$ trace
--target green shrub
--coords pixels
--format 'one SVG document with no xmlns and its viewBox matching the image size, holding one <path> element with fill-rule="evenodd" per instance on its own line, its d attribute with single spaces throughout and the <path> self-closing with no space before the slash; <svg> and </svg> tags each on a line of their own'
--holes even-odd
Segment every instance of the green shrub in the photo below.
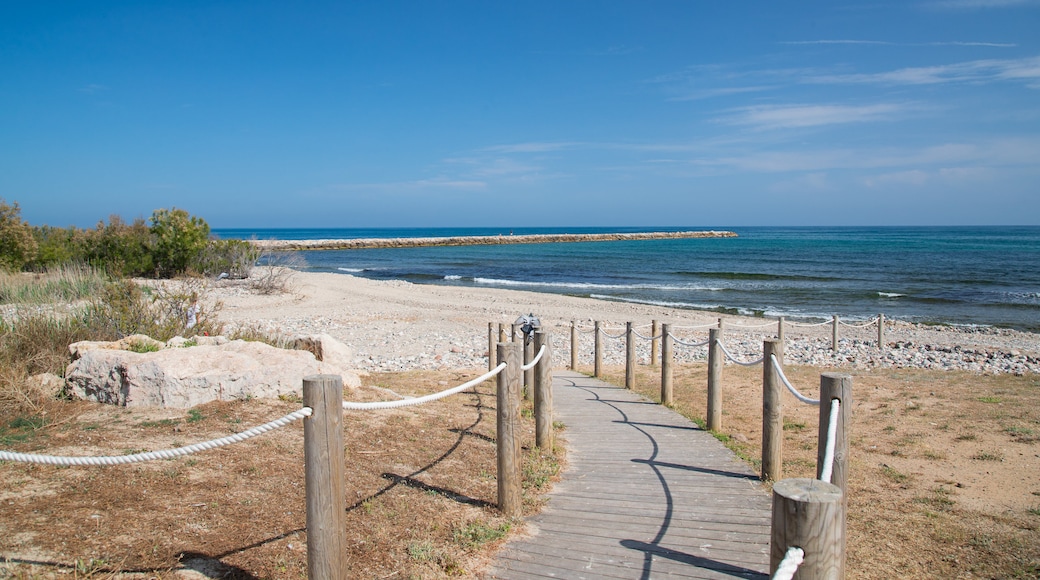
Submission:
<svg viewBox="0 0 1040 580">
<path fill-rule="evenodd" d="M 185 273 L 190 265 L 197 262 L 200 255 L 207 245 L 210 229 L 205 220 L 196 216 L 190 216 L 184 209 L 156 209 L 151 216 L 152 256 L 157 277 L 171 277 Z"/>
<path fill-rule="evenodd" d="M 35 259 L 37 251 L 37 245 L 30 226 L 21 219 L 20 208 L 16 202 L 10 205 L 2 198 L 0 198 L 0 270 L 8 270 L 19 271 Z"/>
<path fill-rule="evenodd" d="M 206 247 L 201 251 L 194 264 L 190 266 L 190 270 L 207 277 L 215 277 L 225 274 L 232 279 L 242 279 L 249 278 L 260 255 L 259 249 L 248 241 L 232 239 L 222 240 L 210 240 Z"/>
</svg>

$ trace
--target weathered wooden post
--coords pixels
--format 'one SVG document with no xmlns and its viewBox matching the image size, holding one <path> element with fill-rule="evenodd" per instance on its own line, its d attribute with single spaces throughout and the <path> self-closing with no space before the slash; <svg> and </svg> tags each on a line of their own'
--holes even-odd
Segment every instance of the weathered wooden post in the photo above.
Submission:
<svg viewBox="0 0 1040 580">
<path fill-rule="evenodd" d="M 303 378 L 303 404 L 312 409 L 312 415 L 304 420 L 306 519 L 308 576 L 313 579 L 334 580 L 347 578 L 345 522 L 345 464 L 343 438 L 343 394 L 342 377 L 338 375 L 310 375 Z"/>
<path fill-rule="evenodd" d="M 524 400 L 532 401 L 533 394 L 534 368 L 529 368 L 523 372 L 523 381 L 522 392 Z M 521 339 L 523 346 L 523 365 L 526 366 L 533 360 L 535 352 L 533 346 L 533 337 L 522 332 Z"/>
<path fill-rule="evenodd" d="M 504 323 L 498 323 L 498 342 L 506 342 L 507 340 L 506 334 L 505 327 Z M 497 346 L 496 348 L 496 357 L 497 355 Z"/>
<path fill-rule="evenodd" d="M 772 522 L 770 554 L 770 575 L 774 573 L 790 547 L 800 547 L 804 552 L 804 560 L 794 578 L 800 579 L 841 580 L 845 579 L 845 549 L 846 545 L 844 495 L 840 488 L 832 484 L 809 478 L 794 478 L 775 482 L 773 487 Z"/>
<path fill-rule="evenodd" d="M 522 336 L 522 332 L 520 332 L 520 325 L 516 324 L 511 324 L 511 333 L 510 342 L 516 342 L 518 335 Z"/>
<path fill-rule="evenodd" d="M 784 345 L 786 340 L 785 331 L 785 317 L 782 316 L 778 318 L 778 323 L 777 338 L 780 344 Z"/>
<path fill-rule="evenodd" d="M 722 408 L 721 373 L 724 360 L 721 343 L 723 331 L 719 329 L 709 329 L 708 360 L 707 409 L 707 424 L 708 430 L 717 432 L 722 430 Z"/>
<path fill-rule="evenodd" d="M 545 351 L 535 368 L 534 387 L 534 409 L 536 425 L 536 446 L 544 450 L 551 450 L 553 445 L 553 403 L 552 380 L 552 357 L 550 336 L 547 332 L 539 330 L 534 334 L 534 346 L 537 353 L 544 347 Z"/>
<path fill-rule="evenodd" d="M 817 470 L 817 478 L 821 478 L 824 467 L 824 459 L 828 425 L 834 399 L 840 401 L 832 468 L 831 482 L 847 494 L 847 484 L 848 474 L 847 467 L 849 430 L 851 426 L 853 398 L 852 391 L 852 377 L 846 374 L 834 373 L 822 373 L 821 378 L 819 421 L 819 440 Z"/>
<path fill-rule="evenodd" d="M 578 364 L 579 335 L 576 321 L 572 321 L 571 325 L 570 340 L 571 347 L 570 360 L 570 370 L 577 370 Z"/>
<path fill-rule="evenodd" d="M 626 389 L 633 389 L 635 385 L 636 349 L 634 330 L 632 322 L 626 322 L 626 356 L 625 379 L 625 385 Z"/>
<path fill-rule="evenodd" d="M 594 369 L 593 376 L 597 378 L 601 377 L 602 365 L 602 343 L 600 327 L 600 322 L 595 320 L 594 325 Z"/>
<path fill-rule="evenodd" d="M 496 345 L 494 323 L 490 322 L 488 324 L 488 367 L 489 371 L 493 370 L 496 365 L 495 358 L 496 354 L 495 343 Z"/>
<path fill-rule="evenodd" d="M 763 344 L 764 359 L 763 364 L 762 465 L 762 478 L 773 481 L 779 481 L 782 476 L 782 452 L 783 432 L 781 388 L 781 383 L 775 368 L 771 361 L 771 356 L 777 352 L 777 340 L 765 340 Z"/>
<path fill-rule="evenodd" d="M 832 351 L 837 351 L 838 347 L 839 335 L 839 316 L 835 314 L 832 321 Z"/>
<path fill-rule="evenodd" d="M 878 348 L 883 350 L 885 346 L 885 319 L 883 313 L 879 313 L 878 318 Z"/>
<path fill-rule="evenodd" d="M 521 444 L 518 426 L 520 415 L 521 345 L 515 342 L 497 344 L 498 360 L 506 363 L 507 367 L 498 375 L 497 388 L 497 432 L 496 430 L 498 506 L 502 513 L 511 517 L 521 515 Z"/>
<path fill-rule="evenodd" d="M 724 324 L 724 321 L 722 317 L 718 317 L 718 321 L 717 325 L 718 329 L 722 329 Z"/>
<path fill-rule="evenodd" d="M 661 396 L 662 404 L 667 405 L 673 404 L 673 375 L 672 364 L 673 360 L 672 345 L 672 338 L 670 331 L 671 325 L 665 322 L 662 326 L 661 335 L 662 335 L 661 370 Z"/>
<path fill-rule="evenodd" d="M 652 320 L 651 327 L 651 333 L 652 341 L 651 339 L 650 361 L 649 363 L 652 367 L 656 365 L 659 358 L 659 347 L 661 339 L 657 338 L 660 332 L 660 325 L 658 320 Z"/>
</svg>

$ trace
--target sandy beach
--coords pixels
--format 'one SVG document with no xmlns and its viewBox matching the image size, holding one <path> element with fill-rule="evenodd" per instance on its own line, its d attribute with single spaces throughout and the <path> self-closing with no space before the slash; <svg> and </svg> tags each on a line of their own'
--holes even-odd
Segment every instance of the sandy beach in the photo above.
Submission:
<svg viewBox="0 0 1040 580">
<path fill-rule="evenodd" d="M 285 336 L 327 333 L 353 348 L 358 371 L 487 368 L 488 323 L 509 325 L 523 314 L 535 313 L 552 336 L 555 366 L 565 367 L 570 361 L 570 325 L 576 320 L 580 331 L 579 361 L 591 365 L 593 346 L 592 321 L 600 321 L 608 336 L 622 335 L 625 323 L 632 321 L 641 335 L 649 337 L 651 320 L 672 324 L 672 334 L 690 343 L 706 340 L 707 326 L 716 324 L 721 316 L 716 312 L 688 310 L 525 291 L 412 284 L 404 281 L 375 281 L 343 274 L 294 272 L 291 293 L 268 295 L 255 294 L 243 282 L 225 281 L 214 284 L 206 296 L 211 306 L 221 301 L 220 318 L 233 327 L 250 327 Z M 877 325 L 859 328 L 841 325 L 838 351 L 831 351 L 831 325 L 785 325 L 787 363 L 867 368 L 872 367 L 907 367 L 957 369 L 988 373 L 1040 373 L 1040 335 L 990 327 L 936 327 L 886 320 L 886 350 L 877 349 Z M 748 360 L 761 356 L 762 340 L 776 336 L 776 319 L 722 315 L 725 345 L 735 357 Z M 624 340 L 605 338 L 604 364 L 624 364 Z M 707 349 L 677 346 L 675 354 L 678 361 L 704 360 Z M 644 360 L 650 353 L 649 340 L 639 340 L 637 351 Z"/>
</svg>

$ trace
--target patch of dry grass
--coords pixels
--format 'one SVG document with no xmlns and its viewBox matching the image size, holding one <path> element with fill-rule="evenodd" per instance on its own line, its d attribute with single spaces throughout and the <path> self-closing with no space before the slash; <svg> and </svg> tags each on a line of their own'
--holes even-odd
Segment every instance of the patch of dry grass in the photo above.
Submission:
<svg viewBox="0 0 1040 580">
<path fill-rule="evenodd" d="M 306 542 L 302 427 L 298 423 L 247 442 L 178 459 L 112 467 L 55 467 L 6 462 L 0 465 L 0 577 L 70 574 L 78 577 L 170 578 L 180 569 L 208 570 L 212 578 L 306 578 Z M 468 577 L 481 570 L 506 535 L 522 530 L 522 523 L 501 516 L 496 509 L 495 414 L 494 384 L 490 381 L 469 392 L 418 407 L 366 413 L 350 412 L 345 417 L 348 558 L 353 578 L 419 578 Z M 175 447 L 237 432 L 299 408 L 299 402 L 255 400 L 206 404 L 190 411 L 141 411 L 85 403 L 55 402 L 48 405 L 45 424 L 23 415 L 0 417 L 5 448 L 25 452 L 77 455 L 126 453 Z M 452 371 L 376 374 L 365 381 L 402 394 L 421 395 L 467 381 L 473 374 Z M 525 509 L 532 512 L 560 468 L 558 455 L 525 448 Z M 363 388 L 356 393 L 358 400 L 384 399 L 386 392 Z M 533 441 L 533 421 L 523 420 L 523 442 Z"/>
<path fill-rule="evenodd" d="M 854 416 L 851 428 L 847 560 L 849 577 L 872 579 L 958 577 L 1011 578 L 1040 578 L 1040 460 L 1040 379 L 1036 376 L 982 376 L 964 372 L 884 369 L 864 371 L 836 370 L 853 375 Z M 728 364 L 723 371 L 723 430 L 716 435 L 757 469 L 761 452 L 761 367 L 746 368 Z M 818 410 L 784 395 L 785 424 L 807 427 L 784 429 L 784 477 L 814 477 L 816 464 Z M 706 411 L 706 364 L 677 365 L 674 376 L 675 409 L 703 424 Z M 819 394 L 819 373 L 833 370 L 808 367 L 786 367 L 785 374 L 808 397 Z M 660 368 L 640 365 L 637 370 L 637 390 L 659 402 Z M 624 385 L 624 368 L 610 368 L 603 378 L 615 384 Z"/>
</svg>

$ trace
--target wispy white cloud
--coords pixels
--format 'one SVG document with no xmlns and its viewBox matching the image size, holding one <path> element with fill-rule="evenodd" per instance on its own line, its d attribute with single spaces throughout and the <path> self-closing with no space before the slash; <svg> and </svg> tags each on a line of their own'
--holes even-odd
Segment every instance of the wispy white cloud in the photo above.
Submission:
<svg viewBox="0 0 1040 580">
<path fill-rule="evenodd" d="M 830 125 L 892 120 L 907 112 L 911 107 L 907 105 L 884 103 L 861 106 L 833 105 L 791 105 L 755 106 L 736 109 L 720 121 L 727 123 L 751 127 L 762 130 L 800 128 Z"/>
<path fill-rule="evenodd" d="M 978 60 L 952 64 L 926 67 L 911 67 L 878 73 L 809 76 L 803 82 L 818 84 L 875 84 L 920 85 L 952 83 L 987 82 L 1006 80 L 1024 81 L 1032 88 L 1038 88 L 1037 83 L 1040 83 L 1040 56 L 1017 59 L 996 59 Z"/>
<path fill-rule="evenodd" d="M 776 89 L 776 85 L 761 85 L 757 86 L 731 87 L 697 90 L 684 95 L 669 98 L 670 101 L 686 101 L 699 100 L 757 92 L 761 92 Z"/>
<path fill-rule="evenodd" d="M 963 9 L 990 9 L 1032 5 L 1040 4 L 1037 0 L 933 0 L 923 5 L 930 8 L 965 10 Z"/>
<path fill-rule="evenodd" d="M 976 41 L 944 41 L 921 43 L 908 43 L 874 40 L 844 39 L 821 39 L 817 40 L 789 41 L 781 41 L 780 44 L 791 45 L 866 45 L 923 47 L 928 46 L 954 46 L 977 47 L 1012 48 L 1019 45 L 1015 43 Z"/>
<path fill-rule="evenodd" d="M 586 143 L 580 142 L 528 142 L 524 143 L 520 143 L 490 146 L 480 150 L 484 152 L 503 153 L 534 153 L 556 151 L 564 149 L 571 149 L 586 145 Z"/>
</svg>

